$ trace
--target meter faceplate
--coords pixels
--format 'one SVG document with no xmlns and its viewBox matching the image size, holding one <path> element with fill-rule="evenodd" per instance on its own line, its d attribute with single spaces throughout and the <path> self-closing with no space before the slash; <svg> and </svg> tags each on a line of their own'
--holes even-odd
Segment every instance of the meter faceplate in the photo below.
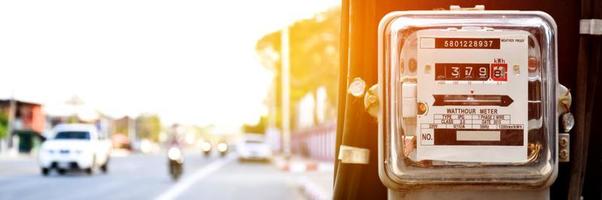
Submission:
<svg viewBox="0 0 602 200">
<path fill-rule="evenodd" d="M 428 29 L 417 31 L 417 71 L 417 101 L 428 107 L 428 111 L 417 116 L 417 159 L 463 162 L 527 162 L 527 129 L 528 121 L 527 114 L 528 70 L 528 31 L 506 30 L 491 31 L 487 29 L 468 30 L 446 29 Z"/>
<path fill-rule="evenodd" d="M 556 137 L 557 133 L 556 104 L 556 27 L 553 19 L 543 12 L 531 11 L 399 11 L 390 13 L 382 19 L 379 28 L 379 82 L 380 88 L 379 143 L 379 174 L 384 184 L 391 188 L 406 188 L 421 185 L 470 185 L 486 183 L 495 187 L 531 187 L 540 188 L 553 183 L 557 169 Z"/>
</svg>

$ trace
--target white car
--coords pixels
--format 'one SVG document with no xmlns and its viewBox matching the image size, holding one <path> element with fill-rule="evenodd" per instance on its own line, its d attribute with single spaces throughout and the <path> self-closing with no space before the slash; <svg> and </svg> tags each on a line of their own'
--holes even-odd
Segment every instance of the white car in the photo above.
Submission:
<svg viewBox="0 0 602 200">
<path fill-rule="evenodd" d="M 99 134 L 98 130 L 94 125 L 86 124 L 61 124 L 53 128 L 51 137 L 44 142 L 41 146 L 38 158 L 41 169 L 41 173 L 45 176 L 49 174 L 50 170 L 55 169 L 59 174 L 63 174 L 70 170 L 83 170 L 88 174 L 92 174 L 96 167 L 102 171 L 107 173 L 111 149 L 111 142 Z"/>
<path fill-rule="evenodd" d="M 245 135 L 241 142 L 237 146 L 237 151 L 240 161 L 253 160 L 270 161 L 272 157 L 272 150 L 269 144 L 267 144 L 265 140 L 265 136 L 258 134 L 245 134 Z"/>
</svg>

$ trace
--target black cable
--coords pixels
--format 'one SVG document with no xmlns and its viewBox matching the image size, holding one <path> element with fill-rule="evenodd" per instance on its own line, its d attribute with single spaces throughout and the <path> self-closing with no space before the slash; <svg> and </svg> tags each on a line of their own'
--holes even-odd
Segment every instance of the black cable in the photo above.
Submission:
<svg viewBox="0 0 602 200">
<path fill-rule="evenodd" d="M 599 171 L 600 167 L 599 157 L 588 158 L 588 152 L 599 152 L 601 144 L 598 135 L 592 136 L 592 131 L 597 129 L 596 122 L 600 117 L 594 114 L 600 111 L 600 106 L 596 106 L 596 99 L 598 95 L 599 76 L 601 61 L 601 49 L 600 36 L 596 36 L 583 33 L 580 37 L 579 53 L 577 67 L 577 77 L 575 105 L 575 113 L 576 125 L 573 137 L 575 139 L 571 146 L 572 156 L 571 175 L 569 187 L 568 199 L 579 200 L 584 193 L 586 199 L 600 199 L 600 195 L 599 191 L 595 193 L 583 190 L 592 187 L 600 189 Z M 581 19 L 594 19 L 602 17 L 601 3 L 599 1 L 585 0 L 581 0 Z M 597 179 L 590 176 L 598 174 Z M 589 140 L 596 137 L 599 140 Z M 591 153 L 589 156 L 596 155 Z"/>
</svg>

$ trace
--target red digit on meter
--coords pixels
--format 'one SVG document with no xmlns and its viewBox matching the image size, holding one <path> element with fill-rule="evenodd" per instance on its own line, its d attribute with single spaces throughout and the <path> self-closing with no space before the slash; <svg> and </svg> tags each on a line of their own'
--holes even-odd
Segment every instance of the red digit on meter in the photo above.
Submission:
<svg viewBox="0 0 602 200">
<path fill-rule="evenodd" d="M 490 76 L 493 81 L 507 81 L 507 63 L 492 63 L 491 66 L 491 76 Z"/>
</svg>

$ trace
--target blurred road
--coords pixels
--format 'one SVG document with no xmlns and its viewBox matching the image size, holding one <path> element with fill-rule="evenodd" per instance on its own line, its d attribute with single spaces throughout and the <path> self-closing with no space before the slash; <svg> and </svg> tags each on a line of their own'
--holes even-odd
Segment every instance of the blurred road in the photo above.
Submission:
<svg viewBox="0 0 602 200">
<path fill-rule="evenodd" d="M 190 154 L 186 156 L 185 165 L 185 172 L 182 178 L 177 182 L 172 181 L 167 172 L 166 156 L 159 154 L 147 155 L 141 154 L 133 154 L 128 156 L 112 158 L 108 175 L 97 171 L 91 177 L 82 173 L 72 173 L 62 176 L 52 173 L 47 177 L 42 176 L 35 160 L 29 159 L 0 160 L 0 200 L 9 199 L 36 200 L 40 199 L 51 200 L 55 199 L 68 200 L 83 199 L 87 200 L 102 199 L 303 199 L 297 185 L 297 177 L 290 173 L 283 172 L 273 165 L 264 163 L 240 163 L 235 160 L 235 155 L 231 155 L 227 158 L 220 158 L 216 156 L 207 159 L 200 154 Z"/>
</svg>

